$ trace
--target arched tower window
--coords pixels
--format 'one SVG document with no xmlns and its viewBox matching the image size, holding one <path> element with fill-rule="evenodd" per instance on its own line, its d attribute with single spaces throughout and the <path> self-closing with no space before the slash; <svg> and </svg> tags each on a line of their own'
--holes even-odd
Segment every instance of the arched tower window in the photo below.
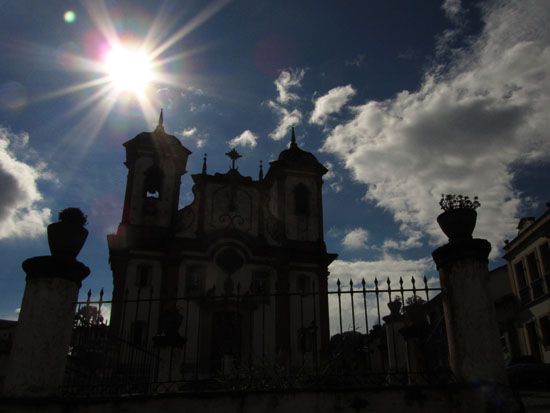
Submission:
<svg viewBox="0 0 550 413">
<path fill-rule="evenodd" d="M 160 199 L 161 195 L 162 182 L 163 178 L 163 174 L 161 168 L 155 163 L 145 171 L 145 174 L 143 194 L 145 198 Z"/>
<path fill-rule="evenodd" d="M 310 192 L 308 188 L 304 184 L 300 183 L 294 187 L 293 191 L 294 199 L 294 206 L 295 214 L 298 215 L 308 216 L 310 213 Z"/>
</svg>

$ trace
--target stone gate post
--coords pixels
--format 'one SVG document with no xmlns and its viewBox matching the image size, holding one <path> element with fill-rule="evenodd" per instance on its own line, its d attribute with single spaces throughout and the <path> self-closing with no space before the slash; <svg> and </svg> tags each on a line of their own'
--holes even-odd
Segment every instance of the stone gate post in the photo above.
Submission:
<svg viewBox="0 0 550 413">
<path fill-rule="evenodd" d="M 22 266 L 27 275 L 25 290 L 4 383 L 3 395 L 10 397 L 44 397 L 58 394 L 63 381 L 75 314 L 75 305 L 82 280 L 89 275 L 90 269 L 72 257 L 58 256 L 40 256 L 25 260 Z"/>
<path fill-rule="evenodd" d="M 485 239 L 463 238 L 465 239 L 452 240 L 447 244 L 436 249 L 432 255 L 439 272 L 440 278 L 449 350 L 450 367 L 455 376 L 462 382 L 486 382 L 506 384 L 507 381 L 494 306 L 488 293 L 488 258 L 491 248 L 490 243 Z"/>
<path fill-rule="evenodd" d="M 400 313 L 401 301 L 394 301 L 387 304 L 390 310 L 390 314 L 384 317 L 383 317 L 387 341 L 388 367 L 388 383 L 392 384 L 396 383 L 398 384 L 403 383 L 406 370 L 406 356 L 405 343 L 403 338 L 399 331 L 405 324 L 404 316 Z"/>
</svg>

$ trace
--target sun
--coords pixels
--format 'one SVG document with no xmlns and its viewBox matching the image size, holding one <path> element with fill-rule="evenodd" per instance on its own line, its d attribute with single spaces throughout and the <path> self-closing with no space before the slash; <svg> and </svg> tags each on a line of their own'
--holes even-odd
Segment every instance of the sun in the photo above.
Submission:
<svg viewBox="0 0 550 413">
<path fill-rule="evenodd" d="M 131 15 L 140 15 L 140 19 L 125 19 L 129 16 L 120 14 L 116 19 L 112 17 L 104 1 L 82 2 L 86 13 L 78 17 L 74 11 L 68 9 L 63 16 L 64 22 L 72 24 L 85 20 L 91 22 L 89 30 L 82 33 L 81 43 L 86 53 L 82 54 L 63 49 L 55 53 L 64 70 L 85 73 L 86 77 L 81 81 L 55 89 L 34 97 L 33 102 L 45 101 L 71 95 L 78 95 L 78 103 L 62 113 L 63 119 L 68 119 L 79 113 L 83 113 L 82 118 L 73 125 L 74 132 L 86 130 L 87 139 L 82 147 L 83 152 L 92 144 L 99 134 L 113 110 L 140 112 L 144 120 L 155 119 L 164 99 L 159 92 L 170 87 L 176 90 L 191 82 L 180 63 L 192 58 L 198 50 L 189 50 L 180 42 L 188 35 L 206 22 L 229 4 L 231 0 L 214 0 L 207 5 L 187 22 L 180 23 L 179 18 L 160 10 L 156 16 L 142 15 L 130 8 Z M 66 135 L 67 141 L 75 137 L 72 131 Z M 146 27 L 136 23 L 142 21 L 151 22 Z M 118 32 L 117 27 L 125 27 L 123 32 Z M 178 67 L 177 72 L 173 71 L 174 66 Z"/>
<path fill-rule="evenodd" d="M 104 60 L 104 69 L 112 86 L 119 92 L 130 92 L 139 95 L 143 94 L 148 86 L 151 84 L 154 79 L 153 63 L 151 57 L 144 51 L 136 47 L 119 44 L 111 48 L 106 54 Z"/>
</svg>

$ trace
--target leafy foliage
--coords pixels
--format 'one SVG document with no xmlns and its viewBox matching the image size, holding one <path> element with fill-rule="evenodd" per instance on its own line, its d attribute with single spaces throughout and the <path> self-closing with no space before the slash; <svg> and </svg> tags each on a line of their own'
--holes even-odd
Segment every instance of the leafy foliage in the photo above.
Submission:
<svg viewBox="0 0 550 413">
<path fill-rule="evenodd" d="M 468 196 L 457 194 L 442 194 L 439 203 L 440 207 L 445 211 L 460 209 L 470 209 L 474 210 L 478 208 L 480 204 L 477 196 L 474 196 L 473 200 Z"/>
<path fill-rule="evenodd" d="M 426 301 L 420 297 L 416 295 L 414 295 L 409 297 L 405 300 L 406 307 L 407 306 L 422 305 L 426 303 Z"/>
<path fill-rule="evenodd" d="M 70 207 L 63 210 L 59 213 L 58 218 L 60 222 L 67 223 L 75 225 L 83 226 L 87 224 L 87 216 L 78 208 Z"/>
</svg>

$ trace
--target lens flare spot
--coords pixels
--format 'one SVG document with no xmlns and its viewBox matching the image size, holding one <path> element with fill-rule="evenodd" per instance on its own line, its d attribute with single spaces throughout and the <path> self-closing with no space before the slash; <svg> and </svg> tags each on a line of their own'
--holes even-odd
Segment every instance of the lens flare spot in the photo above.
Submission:
<svg viewBox="0 0 550 413">
<path fill-rule="evenodd" d="M 17 82 L 8 82 L 0 85 L 0 110 L 8 110 L 15 111 L 22 108 L 26 105 L 27 101 L 27 95 L 25 87 L 21 84 Z"/>
<path fill-rule="evenodd" d="M 70 24 L 75 22 L 76 20 L 76 14 L 74 11 L 70 10 L 69 10 L 64 13 L 64 20 L 65 22 Z"/>
<path fill-rule="evenodd" d="M 116 46 L 107 53 L 105 60 L 105 70 L 113 86 L 120 91 L 133 92 L 137 94 L 142 93 L 153 79 L 153 72 L 151 59 L 145 52 L 131 47 Z"/>
</svg>

